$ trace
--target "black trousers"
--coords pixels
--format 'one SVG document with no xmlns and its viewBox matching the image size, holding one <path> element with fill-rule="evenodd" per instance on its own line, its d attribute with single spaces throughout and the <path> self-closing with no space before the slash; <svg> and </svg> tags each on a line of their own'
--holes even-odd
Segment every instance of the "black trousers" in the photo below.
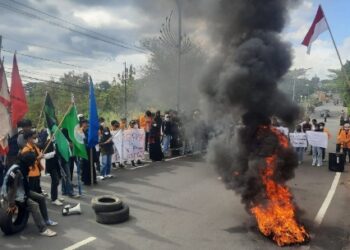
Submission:
<svg viewBox="0 0 350 250">
<path fill-rule="evenodd" d="M 51 200 L 54 201 L 58 198 L 58 188 L 60 177 L 59 169 L 57 167 L 53 167 L 53 168 L 48 169 L 48 173 L 50 174 L 51 180 Z"/>
<path fill-rule="evenodd" d="M 83 159 L 82 158 L 81 163 L 82 176 L 82 180 L 84 184 L 85 185 L 91 185 L 91 170 L 90 161 Z M 93 180 L 95 184 L 96 182 L 96 171 L 95 164 L 93 164 Z"/>
<path fill-rule="evenodd" d="M 29 189 L 32 191 L 37 193 L 42 194 L 42 191 L 40 183 L 40 176 L 35 176 L 37 177 L 29 177 L 28 179 Z"/>
<path fill-rule="evenodd" d="M 345 163 L 346 161 L 347 155 L 349 159 L 348 163 L 349 161 L 350 163 L 350 149 L 348 148 L 343 148 L 343 153 L 345 157 Z"/>
</svg>

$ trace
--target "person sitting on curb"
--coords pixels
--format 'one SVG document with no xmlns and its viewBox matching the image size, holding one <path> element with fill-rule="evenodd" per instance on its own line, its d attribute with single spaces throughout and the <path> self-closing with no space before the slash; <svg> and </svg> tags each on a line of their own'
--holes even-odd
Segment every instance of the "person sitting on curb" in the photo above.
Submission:
<svg viewBox="0 0 350 250">
<path fill-rule="evenodd" d="M 55 236 L 57 233 L 47 228 L 48 222 L 45 223 L 42 216 L 41 211 L 44 207 L 47 213 L 46 207 L 41 206 L 46 202 L 44 196 L 35 193 L 29 190 L 28 177 L 29 168 L 33 165 L 36 160 L 36 155 L 32 152 L 27 152 L 20 155 L 19 156 L 18 164 L 12 165 L 5 175 L 4 182 L 1 189 L 1 195 L 8 204 L 7 213 L 10 215 L 15 214 L 18 210 L 17 205 L 24 204 L 26 208 L 32 215 L 34 222 L 38 228 L 41 235 L 49 237 Z M 50 223 L 50 225 L 57 225 L 57 223 Z M 37 199 L 39 195 L 41 199 Z"/>
</svg>

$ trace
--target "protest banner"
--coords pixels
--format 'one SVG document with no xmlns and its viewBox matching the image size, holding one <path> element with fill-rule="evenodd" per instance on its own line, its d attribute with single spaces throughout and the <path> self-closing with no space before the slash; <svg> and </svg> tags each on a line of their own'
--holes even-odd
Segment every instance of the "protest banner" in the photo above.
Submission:
<svg viewBox="0 0 350 250">
<path fill-rule="evenodd" d="M 121 130 L 113 136 L 113 142 L 115 146 L 118 151 L 120 159 L 120 162 L 127 161 L 137 160 L 141 160 L 144 159 L 145 143 L 145 133 L 143 129 L 131 129 L 129 130 L 125 130 L 123 131 Z"/>
<path fill-rule="evenodd" d="M 322 132 L 307 131 L 307 137 L 308 143 L 312 146 L 316 147 L 327 148 L 328 144 L 328 137 L 326 133 Z"/>
<path fill-rule="evenodd" d="M 306 148 L 308 144 L 307 143 L 307 135 L 304 133 L 290 133 L 289 135 L 290 141 L 292 146 L 296 148 Z"/>
</svg>

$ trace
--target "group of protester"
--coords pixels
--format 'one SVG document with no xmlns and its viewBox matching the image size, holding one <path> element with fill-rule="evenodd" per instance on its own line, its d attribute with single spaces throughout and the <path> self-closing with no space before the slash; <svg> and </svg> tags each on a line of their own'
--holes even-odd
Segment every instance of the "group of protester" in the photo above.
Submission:
<svg viewBox="0 0 350 250">
<path fill-rule="evenodd" d="M 196 133 L 193 131 L 193 136 L 185 137 L 185 134 L 191 133 L 188 129 L 185 133 L 184 119 L 180 119 L 176 111 L 167 112 L 162 116 L 159 110 L 155 114 L 147 110 L 144 115 L 127 123 L 127 119 L 113 120 L 108 127 L 104 119 L 100 117 L 99 144 L 88 155 L 87 159 L 72 157 L 67 161 L 62 157 L 56 148 L 55 137 L 45 129 L 37 131 L 30 120 L 24 119 L 18 123 L 17 130 L 8 140 L 8 153 L 0 162 L 0 177 L 1 197 L 6 199 L 9 214 L 16 213 L 19 206 L 24 204 L 31 213 L 41 234 L 47 236 L 53 236 L 57 233 L 46 227 L 57 225 L 57 223 L 49 219 L 46 204 L 46 199 L 49 195 L 41 188 L 41 175 L 43 171 L 51 177 L 51 183 L 50 198 L 53 205 L 62 206 L 64 199 L 58 195 L 58 187 L 61 181 L 62 196 L 67 196 L 78 199 L 79 195 L 74 192 L 73 175 L 74 167 L 82 171 L 78 173 L 78 182 L 82 181 L 83 185 L 97 184 L 97 176 L 101 180 L 112 178 L 111 171 L 112 166 L 124 168 L 126 163 L 135 166 L 142 163 L 143 158 L 126 162 L 121 158 L 117 149 L 113 142 L 113 136 L 120 131 L 135 129 L 142 129 L 145 133 L 145 150 L 149 155 L 149 159 L 153 161 L 162 161 L 165 157 L 176 156 L 181 154 L 204 150 L 206 144 L 204 135 L 206 131 L 201 128 L 196 128 Z M 88 121 L 83 115 L 79 115 L 79 128 L 77 132 L 87 146 L 87 141 L 89 125 Z M 205 123 L 199 122 L 199 111 L 195 111 L 189 120 L 196 121 L 199 125 Z M 67 131 L 62 128 L 62 133 L 66 136 L 67 140 L 71 142 Z"/>
</svg>

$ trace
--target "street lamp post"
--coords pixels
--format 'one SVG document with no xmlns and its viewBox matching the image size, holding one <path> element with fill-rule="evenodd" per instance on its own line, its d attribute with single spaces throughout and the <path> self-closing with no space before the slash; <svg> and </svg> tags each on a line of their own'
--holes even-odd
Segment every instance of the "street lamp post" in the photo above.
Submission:
<svg viewBox="0 0 350 250">
<path fill-rule="evenodd" d="M 181 0 L 175 0 L 177 5 L 178 11 L 178 33 L 176 36 L 172 30 L 171 21 L 173 12 L 171 12 L 170 16 L 165 18 L 165 23 L 162 24 L 160 32 L 160 36 L 159 38 L 162 43 L 165 47 L 175 49 L 177 56 L 177 98 L 176 107 L 178 112 L 180 109 L 180 101 L 181 79 L 181 61 L 182 55 L 189 52 L 193 48 L 192 44 L 190 40 L 186 35 L 187 34 L 182 35 L 182 11 Z"/>
</svg>

